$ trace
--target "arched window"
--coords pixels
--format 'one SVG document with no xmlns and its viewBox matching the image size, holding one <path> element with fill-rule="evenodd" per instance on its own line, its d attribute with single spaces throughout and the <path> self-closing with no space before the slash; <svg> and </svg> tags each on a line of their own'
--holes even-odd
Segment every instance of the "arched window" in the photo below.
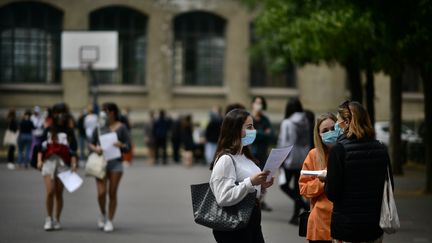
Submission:
<svg viewBox="0 0 432 243">
<path fill-rule="evenodd" d="M 225 49 L 225 20 L 220 17 L 210 13 L 204 12 L 191 12 L 177 16 L 174 20 L 174 81 L 176 85 L 195 86 L 223 86 L 223 77 Z"/>
<path fill-rule="evenodd" d="M 140 85 L 145 84 L 146 44 L 147 46 L 147 17 L 141 13 L 130 8 L 117 6 L 113 7 L 108 7 L 93 11 L 90 15 L 90 30 L 114 30 L 119 32 L 119 66 L 117 71 L 97 71 L 96 73 L 98 81 L 103 84 L 117 84 Z"/>
<path fill-rule="evenodd" d="M 57 9 L 45 4 L 29 2 L 19 2 L 10 4 L 0 8 L 0 83 L 60 83 L 61 79 L 60 68 L 60 40 L 63 17 L 63 13 Z"/>
<path fill-rule="evenodd" d="M 259 43 L 260 39 L 255 30 L 253 22 L 250 26 L 250 42 L 251 46 L 250 65 L 250 87 L 267 87 L 290 88 L 296 88 L 296 77 L 295 66 L 292 64 L 284 64 L 284 67 L 273 67 L 274 71 L 270 69 L 273 68 L 269 65 L 270 61 L 271 54 L 269 50 L 267 50 L 265 46 L 260 46 Z"/>
</svg>

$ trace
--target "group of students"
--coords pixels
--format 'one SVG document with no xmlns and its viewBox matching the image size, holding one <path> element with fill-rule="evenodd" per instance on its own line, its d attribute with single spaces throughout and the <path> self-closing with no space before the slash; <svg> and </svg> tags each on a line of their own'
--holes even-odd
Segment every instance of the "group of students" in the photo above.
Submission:
<svg viewBox="0 0 432 243">
<path fill-rule="evenodd" d="M 44 129 L 40 144 L 36 145 L 37 153 L 37 169 L 41 170 L 44 181 L 46 192 L 45 203 L 47 214 L 43 228 L 47 231 L 58 230 L 62 228 L 60 221 L 63 205 L 63 193 L 64 187 L 57 175 L 62 172 L 69 170 L 76 171 L 78 167 L 77 143 L 74 131 L 74 127 L 71 121 L 72 117 L 66 104 L 61 103 L 52 106 L 52 123 Z M 107 161 L 106 172 L 106 176 L 102 179 L 96 178 L 97 192 L 97 199 L 100 211 L 100 215 L 97 220 L 97 226 L 106 232 L 110 232 L 114 230 L 113 221 L 117 205 L 117 193 L 119 185 L 123 172 L 122 157 Z M 102 154 L 102 150 L 100 146 L 99 136 L 106 133 L 113 132 L 117 134 L 118 141 L 113 145 L 120 148 L 122 154 L 129 152 L 131 145 L 129 132 L 125 125 L 119 121 L 120 117 L 118 106 L 114 103 L 104 103 L 99 118 L 98 127 L 93 131 L 89 146 L 90 151 L 100 154 Z"/>
<path fill-rule="evenodd" d="M 300 175 L 300 168 L 294 172 L 285 170 L 292 177 L 297 178 L 295 184 L 302 195 L 310 200 L 310 214 L 307 227 L 307 241 L 316 242 L 382 242 L 383 232 L 379 224 L 384 183 L 388 166 L 390 170 L 390 179 L 393 180 L 391 170 L 389 157 L 385 146 L 375 139 L 375 133 L 366 109 L 359 103 L 347 101 L 337 107 L 337 115 L 330 113 L 319 116 L 316 121 L 313 130 L 314 148 L 306 152 L 304 161 L 296 161 L 296 156 L 301 157 L 298 153 L 304 153 L 305 143 L 301 146 L 294 146 L 289 163 L 300 163 L 303 170 L 323 170 L 324 172 L 317 176 Z M 249 222 L 245 228 L 233 231 L 223 231 L 213 230 L 214 239 L 219 243 L 236 242 L 264 242 L 261 226 L 261 213 L 259 200 L 261 192 L 273 185 L 273 180 L 266 182 L 269 171 L 261 171 L 260 166 L 265 161 L 259 161 L 253 156 L 249 145 L 253 143 L 257 136 L 253 116 L 244 109 L 234 109 L 227 113 L 222 123 L 221 132 L 217 145 L 215 159 L 211 166 L 212 171 L 209 184 L 219 205 L 224 206 L 229 206 L 237 204 L 249 193 L 257 191 L 257 202 Z M 308 207 L 301 197 L 295 200 L 295 211 Z M 228 154 L 234 159 L 234 164 Z"/>
</svg>

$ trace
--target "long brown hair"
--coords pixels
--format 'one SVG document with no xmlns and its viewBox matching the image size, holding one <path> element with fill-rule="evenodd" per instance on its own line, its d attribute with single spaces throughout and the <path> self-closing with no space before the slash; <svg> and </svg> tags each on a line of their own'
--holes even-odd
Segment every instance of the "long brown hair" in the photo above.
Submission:
<svg viewBox="0 0 432 243">
<path fill-rule="evenodd" d="M 326 159 L 329 153 L 329 150 L 327 146 L 323 143 L 319 129 L 319 127 L 324 120 L 330 119 L 336 122 L 337 120 L 336 116 L 332 113 L 326 113 L 321 115 L 316 119 L 316 120 L 314 128 L 314 142 L 316 150 L 315 157 L 315 158 L 319 165 L 320 169 L 325 169 L 327 166 Z"/>
<path fill-rule="evenodd" d="M 348 126 L 345 130 L 345 135 L 349 138 L 355 137 L 360 140 L 366 138 L 375 138 L 375 132 L 373 127 L 371 123 L 369 115 L 365 108 L 358 102 L 352 101 L 354 102 L 344 101 L 338 108 L 338 114 L 343 120 L 348 122 Z"/>
<path fill-rule="evenodd" d="M 210 166 L 211 171 L 212 170 L 216 162 L 222 155 L 227 153 L 236 155 L 240 150 L 242 148 L 241 152 L 248 158 L 258 164 L 258 161 L 254 157 L 251 152 L 248 146 L 242 146 L 241 140 L 243 124 L 250 115 L 250 113 L 243 109 L 234 109 L 227 113 L 222 123 L 219 139 L 218 139 L 216 151 L 214 159 Z"/>
</svg>

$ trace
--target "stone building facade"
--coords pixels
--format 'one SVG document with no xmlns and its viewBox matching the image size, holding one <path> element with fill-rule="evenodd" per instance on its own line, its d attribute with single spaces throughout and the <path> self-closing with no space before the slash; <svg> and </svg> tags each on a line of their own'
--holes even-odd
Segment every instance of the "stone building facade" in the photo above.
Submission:
<svg viewBox="0 0 432 243">
<path fill-rule="evenodd" d="M 336 106 L 349 96 L 346 86 L 344 69 L 337 65 L 310 65 L 295 68 L 279 83 L 263 81 L 257 85 L 251 82 L 254 67 L 251 62 L 249 51 L 251 44 L 251 25 L 256 14 L 251 12 L 237 0 L 94 0 L 90 1 L 46 0 L 32 1 L 0 0 L 1 23 L 0 52 L 0 94 L 0 108 L 3 113 L 12 106 L 18 109 L 30 108 L 35 105 L 49 106 L 56 102 L 67 102 L 74 112 L 78 112 L 92 101 L 88 76 L 80 70 L 61 70 L 59 60 L 60 31 L 118 30 L 120 36 L 119 71 L 108 73 L 99 72 L 99 102 L 110 101 L 131 109 L 136 120 L 144 119 L 144 113 L 150 109 L 166 109 L 173 114 L 192 113 L 205 118 L 212 105 L 224 106 L 232 102 L 240 102 L 249 107 L 252 96 L 261 94 L 268 99 L 268 113 L 276 123 L 282 119 L 284 108 L 289 97 L 299 96 L 305 107 L 316 113 L 334 111 Z M 376 74 L 376 110 L 377 120 L 389 120 L 389 78 L 382 74 Z M 403 120 L 418 120 L 423 118 L 423 96 L 417 87 L 413 91 L 404 93 L 403 106 Z"/>
</svg>

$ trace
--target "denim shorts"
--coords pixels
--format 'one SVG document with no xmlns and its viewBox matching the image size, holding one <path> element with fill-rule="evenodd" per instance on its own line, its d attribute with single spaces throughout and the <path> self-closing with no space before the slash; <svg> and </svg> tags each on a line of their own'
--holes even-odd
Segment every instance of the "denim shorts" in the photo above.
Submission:
<svg viewBox="0 0 432 243">
<path fill-rule="evenodd" d="M 111 160 L 107 162 L 106 171 L 109 172 L 123 172 L 123 165 L 121 160 Z"/>
</svg>

